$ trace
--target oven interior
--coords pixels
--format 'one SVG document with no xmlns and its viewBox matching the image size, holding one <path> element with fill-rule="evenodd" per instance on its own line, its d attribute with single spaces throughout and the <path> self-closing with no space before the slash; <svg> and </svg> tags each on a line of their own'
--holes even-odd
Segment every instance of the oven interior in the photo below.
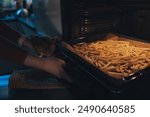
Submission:
<svg viewBox="0 0 150 117">
<path fill-rule="evenodd" d="M 103 39 L 108 33 L 121 34 L 130 36 L 142 39 L 142 41 L 147 42 L 150 35 L 150 24 L 149 17 L 150 7 L 148 4 L 149 2 L 145 0 L 144 1 L 138 0 L 139 1 L 133 0 L 127 0 L 129 1 L 121 0 L 104 0 L 100 1 L 94 0 L 92 2 L 89 0 L 65 0 L 61 3 L 62 5 L 62 17 L 63 39 L 70 45 L 71 45 L 83 42 L 93 42 L 99 39 Z M 73 52 L 66 48 L 62 48 L 63 52 L 63 57 L 67 62 L 67 69 L 72 76 L 78 86 L 88 90 L 90 89 L 97 88 L 96 92 L 101 90 L 102 92 L 104 91 L 113 93 L 121 95 L 130 94 L 134 92 L 138 93 L 138 86 L 146 85 L 149 80 L 148 75 L 150 69 L 145 69 L 133 75 L 132 77 L 137 76 L 136 80 L 117 81 L 109 77 L 97 69 L 80 57 Z M 144 86 L 144 91 L 147 86 Z M 95 90 L 90 91 L 94 92 Z M 146 23 L 145 25 L 145 21 L 147 21 Z"/>
<path fill-rule="evenodd" d="M 91 0 L 75 0 L 77 1 L 71 0 L 63 0 L 62 2 L 61 0 L 62 8 L 62 17 L 63 33 L 64 39 L 68 40 L 76 38 L 85 37 L 89 35 L 101 34 L 109 32 L 115 32 L 126 35 L 140 38 L 148 40 L 150 31 L 150 18 L 149 14 L 150 12 L 150 8 L 149 1 L 147 0 L 103 0 L 97 1 L 99 0 L 93 0 L 91 3 Z"/>
</svg>

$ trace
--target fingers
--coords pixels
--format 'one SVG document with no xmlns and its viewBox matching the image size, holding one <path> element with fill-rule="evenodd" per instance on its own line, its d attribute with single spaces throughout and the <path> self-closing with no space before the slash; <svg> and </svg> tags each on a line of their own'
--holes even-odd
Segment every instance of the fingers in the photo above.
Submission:
<svg viewBox="0 0 150 117">
<path fill-rule="evenodd" d="M 72 82 L 71 78 L 70 78 L 66 72 L 64 71 L 63 66 L 65 65 L 65 61 L 64 61 L 61 59 L 56 58 L 54 57 L 50 57 L 52 58 L 47 59 L 49 58 L 44 59 L 44 60 L 46 64 L 46 65 L 45 69 L 50 73 L 56 76 L 60 79 L 63 79 L 69 82 Z"/>
<path fill-rule="evenodd" d="M 61 65 L 65 65 L 66 64 L 64 60 L 60 59 L 57 60 L 61 63 L 63 64 Z"/>
</svg>

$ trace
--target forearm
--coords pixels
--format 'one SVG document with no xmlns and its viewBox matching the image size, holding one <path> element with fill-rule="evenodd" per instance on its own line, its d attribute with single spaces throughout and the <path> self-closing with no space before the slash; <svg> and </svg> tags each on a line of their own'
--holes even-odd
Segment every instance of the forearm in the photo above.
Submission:
<svg viewBox="0 0 150 117">
<path fill-rule="evenodd" d="M 34 67 L 32 68 L 42 69 L 43 70 L 44 63 L 43 59 L 33 56 L 29 54 L 28 54 L 25 59 L 23 64 L 27 66 Z"/>
</svg>

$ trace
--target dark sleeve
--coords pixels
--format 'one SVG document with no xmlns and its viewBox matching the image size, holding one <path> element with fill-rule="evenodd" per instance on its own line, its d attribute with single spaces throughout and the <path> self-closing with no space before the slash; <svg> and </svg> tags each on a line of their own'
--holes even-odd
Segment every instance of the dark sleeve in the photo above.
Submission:
<svg viewBox="0 0 150 117">
<path fill-rule="evenodd" d="M 24 35 L 22 34 L 19 32 L 18 32 L 11 28 L 5 23 L 1 21 L 0 22 L 0 35 L 7 38 L 8 39 L 13 42 L 17 44 L 18 44 L 18 39 Z"/>
<path fill-rule="evenodd" d="M 25 59 L 26 58 L 28 53 L 15 45 L 6 39 L 0 36 L 0 59 L 8 60 L 9 61 L 19 64 L 23 64 Z"/>
</svg>

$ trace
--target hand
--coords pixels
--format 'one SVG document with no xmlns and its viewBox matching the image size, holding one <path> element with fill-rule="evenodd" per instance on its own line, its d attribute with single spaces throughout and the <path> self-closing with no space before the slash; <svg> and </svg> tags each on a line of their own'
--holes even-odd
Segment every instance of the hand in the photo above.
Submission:
<svg viewBox="0 0 150 117">
<path fill-rule="evenodd" d="M 30 40 L 31 44 L 32 44 L 33 48 L 37 53 L 37 55 L 38 53 L 40 57 L 44 57 L 42 56 L 47 57 L 48 57 L 52 55 L 54 53 L 55 47 L 55 40 L 53 39 L 49 39 L 48 37 L 44 37 L 32 36 Z"/>
<path fill-rule="evenodd" d="M 29 54 L 28 54 L 25 59 L 24 61 L 24 65 L 25 65 L 35 68 L 43 70 L 55 76 L 56 76 L 56 77 L 61 79 L 62 78 L 68 81 L 68 82 L 72 82 L 72 81 L 68 76 L 66 72 L 64 71 L 63 67 L 65 64 L 66 63 L 62 60 L 54 57 L 48 58 L 41 58 L 34 56 L 33 56 Z"/>
<path fill-rule="evenodd" d="M 21 38 L 18 43 L 19 43 L 20 46 L 22 46 L 22 45 L 29 48 L 33 49 L 40 57 L 48 57 L 52 56 L 55 50 L 55 44 L 56 40 L 54 39 L 50 39 L 47 37 L 32 36 L 30 39 L 26 38 L 21 39 L 23 38 Z"/>
<path fill-rule="evenodd" d="M 58 77 L 58 78 L 62 78 L 70 82 L 71 82 L 71 80 L 65 71 L 64 72 L 63 66 L 65 66 L 65 62 L 63 60 L 53 57 L 51 58 L 42 59 L 44 60 L 44 64 L 43 69 L 49 73 L 50 73 Z"/>
</svg>

